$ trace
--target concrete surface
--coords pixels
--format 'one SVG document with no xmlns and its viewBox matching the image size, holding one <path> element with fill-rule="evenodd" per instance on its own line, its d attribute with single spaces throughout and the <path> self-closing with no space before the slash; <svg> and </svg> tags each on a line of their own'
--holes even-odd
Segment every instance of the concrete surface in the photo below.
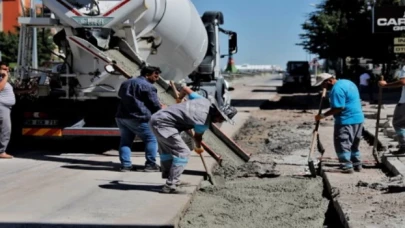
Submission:
<svg viewBox="0 0 405 228">
<path fill-rule="evenodd" d="M 234 117 L 235 125 L 232 125 L 228 123 L 223 123 L 220 128 L 222 131 L 230 137 L 233 137 L 235 133 L 237 133 L 251 115 L 251 111 L 259 110 L 261 104 L 272 99 L 277 95 L 276 86 L 281 86 L 281 76 L 277 75 L 267 75 L 263 76 L 254 76 L 237 80 L 232 81 L 232 86 L 236 89 L 233 91 L 231 91 L 232 103 L 237 109 L 239 113 Z"/>
<path fill-rule="evenodd" d="M 154 227 L 176 226 L 180 216 L 189 205 L 193 194 L 201 183 L 205 172 L 200 158 L 193 153 L 182 179 L 193 184 L 187 188 L 188 195 L 168 195 L 157 192 L 166 180 L 160 178 L 160 173 L 148 173 L 140 172 L 122 173 L 113 169 L 119 165 L 118 151 L 108 151 L 102 154 L 80 153 L 75 152 L 67 153 L 61 153 L 57 151 L 32 151 L 27 154 L 23 154 L 11 160 L 0 160 L 1 183 L 0 194 L 0 227 L 17 226 L 23 224 L 55 224 L 115 226 L 124 225 L 139 227 L 149 226 Z M 251 113 L 240 111 L 236 118 L 237 126 L 223 124 L 220 128 L 231 137 L 242 126 Z M 233 92 L 235 99 L 249 98 L 250 91 L 243 89 L 243 83 L 234 80 L 237 90 Z M 133 153 L 133 163 L 140 166 L 144 164 L 145 159 L 142 152 Z M 255 95 L 254 99 L 270 99 L 275 93 L 262 92 Z M 211 168 L 217 164 L 209 155 L 205 154 L 207 165 Z M 269 82 L 269 77 L 255 77 L 258 83 L 265 83 Z M 241 81 L 250 81 L 242 77 Z"/>
<path fill-rule="evenodd" d="M 385 148 L 385 150 L 379 152 L 381 160 L 386 168 L 391 171 L 393 175 L 400 175 L 405 176 L 405 160 L 404 156 L 395 156 L 389 152 L 397 150 L 398 143 L 396 138 L 395 131 L 392 125 L 392 116 L 395 108 L 395 104 L 384 104 L 381 110 L 379 132 L 378 136 L 378 140 Z M 373 117 L 372 119 L 368 118 L 365 122 L 365 125 L 369 126 L 369 130 L 370 128 L 375 135 L 376 121 Z M 377 111 L 377 105 L 368 105 L 363 109 L 367 112 L 374 114 L 376 117 Z"/>
<path fill-rule="evenodd" d="M 187 167 L 186 175 L 181 176 L 183 180 L 192 183 L 192 187 L 186 187 L 188 194 L 182 195 L 169 195 L 158 193 L 159 189 L 166 182 L 161 177 L 160 173 L 128 172 L 123 173 L 114 170 L 114 166 L 118 166 L 119 162 L 117 151 L 110 151 L 103 154 L 87 154 L 69 153 L 61 154 L 38 152 L 10 160 L 0 160 L 0 170 L 2 174 L 0 178 L 0 228 L 8 224 L 35 223 L 83 224 L 112 225 L 145 225 L 154 226 L 175 225 L 180 214 L 187 206 L 194 192 L 202 180 L 205 172 L 201 160 L 197 155 L 193 154 Z M 133 153 L 133 163 L 142 167 L 145 161 L 143 153 Z M 205 154 L 207 165 L 211 167 L 216 163 L 209 155 Z"/>
<path fill-rule="evenodd" d="M 207 186 L 198 191 L 189 209 L 180 222 L 180 228 L 226 227 L 233 228 L 255 227 L 259 228 L 272 227 L 323 227 L 329 202 L 322 194 L 323 190 L 322 178 L 308 178 L 303 176 L 304 166 L 287 166 L 275 164 L 274 159 L 290 161 L 299 156 L 306 165 L 306 158 L 301 156 L 303 152 L 308 153 L 312 129 L 312 124 L 305 123 L 313 116 L 308 113 L 300 114 L 295 110 L 279 110 L 262 110 L 252 111 L 252 117 L 234 138 L 244 149 L 254 153 L 249 162 L 241 166 L 235 167 L 222 167 L 215 170 L 214 174 L 221 176 L 225 179 L 225 184 L 220 186 Z M 276 165 L 276 171 L 280 171 L 281 177 L 269 176 Z"/>
<path fill-rule="evenodd" d="M 346 174 L 330 172 L 333 167 L 328 167 L 324 166 L 322 170 L 326 170 L 323 174 L 325 180 L 330 194 L 334 196 L 333 201 L 336 209 L 340 216 L 342 223 L 347 227 L 405 227 L 405 221 L 402 219 L 405 215 L 404 209 L 405 207 L 405 201 L 403 199 L 405 192 L 401 192 L 395 194 L 372 187 L 389 182 L 389 177 L 379 168 L 367 168 L 353 174 Z M 324 157 L 331 157 L 337 159 L 333 145 L 333 123 L 331 119 L 327 125 L 322 126 L 319 131 L 321 136 L 321 140 L 326 150 Z M 368 145 L 365 140 L 362 140 L 360 150 L 363 161 L 374 161 L 372 154 L 372 146 Z M 366 128 L 375 124 L 375 119 L 367 119 L 365 124 Z"/>
</svg>

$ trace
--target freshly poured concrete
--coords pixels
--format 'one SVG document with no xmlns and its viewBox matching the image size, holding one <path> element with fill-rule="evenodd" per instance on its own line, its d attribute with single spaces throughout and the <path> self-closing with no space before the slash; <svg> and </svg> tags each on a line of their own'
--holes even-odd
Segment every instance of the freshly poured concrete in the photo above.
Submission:
<svg viewBox="0 0 405 228">
<path fill-rule="evenodd" d="M 248 120 L 235 137 L 236 141 L 241 144 L 244 149 L 254 153 L 251 159 L 247 164 L 240 166 L 233 166 L 216 169 L 215 174 L 226 178 L 226 185 L 217 187 L 207 186 L 198 191 L 196 196 L 185 216 L 180 223 L 180 228 L 226 227 L 322 227 L 325 222 L 325 214 L 328 208 L 329 200 L 323 197 L 323 184 L 321 178 L 310 178 L 303 176 L 305 166 L 291 166 L 287 167 L 273 163 L 277 159 L 287 159 L 292 156 L 301 156 L 304 150 L 308 152 L 312 129 L 312 125 L 305 122 L 313 118 L 311 114 L 295 114 L 296 110 L 274 110 L 268 113 L 260 111 L 252 113 L 253 119 Z M 274 168 L 281 172 L 281 176 L 273 178 L 258 178 L 250 175 L 267 171 L 274 172 Z M 302 162 L 306 163 L 306 157 L 301 157 Z M 301 118 L 296 118 L 296 115 L 300 115 Z"/>
</svg>

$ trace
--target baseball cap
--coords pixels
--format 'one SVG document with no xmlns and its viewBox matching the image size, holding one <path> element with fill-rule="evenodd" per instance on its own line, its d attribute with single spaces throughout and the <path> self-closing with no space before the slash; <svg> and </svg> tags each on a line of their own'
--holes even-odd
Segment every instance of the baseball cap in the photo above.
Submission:
<svg viewBox="0 0 405 228">
<path fill-rule="evenodd" d="M 324 81 L 330 78 L 332 78 L 336 77 L 328 73 L 322 73 L 316 76 L 316 83 L 312 86 L 315 87 L 320 86 Z"/>
<path fill-rule="evenodd" d="M 230 105 L 225 105 L 221 107 L 220 108 L 216 100 L 213 96 L 208 96 L 208 98 L 211 102 L 212 104 L 218 111 L 225 120 L 227 122 L 231 124 L 231 125 L 235 125 L 235 123 L 232 119 L 237 113 L 237 112 L 236 108 Z"/>
</svg>

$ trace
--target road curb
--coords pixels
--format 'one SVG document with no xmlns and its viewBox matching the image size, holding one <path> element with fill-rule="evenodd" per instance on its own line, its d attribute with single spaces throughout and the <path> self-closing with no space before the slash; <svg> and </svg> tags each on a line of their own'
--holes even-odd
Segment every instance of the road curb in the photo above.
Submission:
<svg viewBox="0 0 405 228">
<path fill-rule="evenodd" d="M 203 177 L 202 179 L 199 183 L 194 189 L 190 195 L 190 196 L 186 204 L 184 204 L 184 207 L 183 207 L 175 218 L 173 218 L 170 225 L 173 225 L 173 228 L 178 228 L 181 221 L 184 217 L 194 200 L 198 191 L 201 187 L 202 182 L 206 180 Z M 216 163 L 213 163 L 211 167 L 207 167 L 211 172 L 219 166 L 219 164 L 215 162 Z"/>
<path fill-rule="evenodd" d="M 334 209 L 335 209 L 344 228 L 353 228 L 350 221 L 349 217 L 345 214 L 342 208 L 341 204 L 339 200 L 339 194 L 338 189 L 332 187 L 330 182 L 328 173 L 323 170 L 321 165 L 321 177 L 322 177 L 328 193 L 328 195 L 333 204 Z M 364 126 L 363 130 L 363 134 L 364 140 L 366 140 L 369 145 L 373 145 L 373 142 L 375 138 L 373 133 L 372 133 L 367 129 Z M 384 148 L 384 146 L 380 140 L 378 140 L 378 148 Z M 404 174 L 405 172 L 405 165 L 401 164 L 404 166 Z M 398 160 L 397 158 L 398 162 L 401 162 Z"/>
<path fill-rule="evenodd" d="M 404 165 L 402 161 L 400 161 L 398 157 L 394 155 L 383 155 L 382 158 L 382 162 L 385 167 L 391 172 L 395 175 L 400 175 L 405 176 L 405 163 Z"/>
<path fill-rule="evenodd" d="M 332 201 L 334 207 L 344 228 L 352 228 L 352 227 L 349 222 L 349 220 L 343 211 L 340 204 L 339 199 L 339 195 L 335 196 L 334 196 L 336 193 L 334 189 L 330 184 L 327 172 L 321 170 L 323 180 L 327 190 L 329 196 L 331 201 Z"/>
<path fill-rule="evenodd" d="M 379 156 L 381 160 L 381 164 L 387 168 L 392 174 L 405 176 L 405 165 L 397 156 L 390 154 L 385 153 L 380 156 L 379 154 Z M 375 138 L 374 134 L 369 131 L 368 129 L 364 128 L 365 138 L 367 142 L 371 145 Z M 377 144 L 377 148 L 379 153 L 386 151 L 387 145 L 384 145 L 380 138 L 381 137 L 390 138 L 388 137 L 379 135 L 378 141 Z"/>
</svg>

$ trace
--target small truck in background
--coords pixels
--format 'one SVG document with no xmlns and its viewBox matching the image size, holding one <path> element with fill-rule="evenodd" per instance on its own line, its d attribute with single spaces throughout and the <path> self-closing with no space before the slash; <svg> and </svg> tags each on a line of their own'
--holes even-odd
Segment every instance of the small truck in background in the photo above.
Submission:
<svg viewBox="0 0 405 228">
<path fill-rule="evenodd" d="M 311 83 L 310 64 L 306 61 L 288 61 L 287 64 L 286 70 L 283 76 L 282 81 L 282 85 L 281 90 L 284 91 L 300 91 L 311 88 Z"/>
</svg>

